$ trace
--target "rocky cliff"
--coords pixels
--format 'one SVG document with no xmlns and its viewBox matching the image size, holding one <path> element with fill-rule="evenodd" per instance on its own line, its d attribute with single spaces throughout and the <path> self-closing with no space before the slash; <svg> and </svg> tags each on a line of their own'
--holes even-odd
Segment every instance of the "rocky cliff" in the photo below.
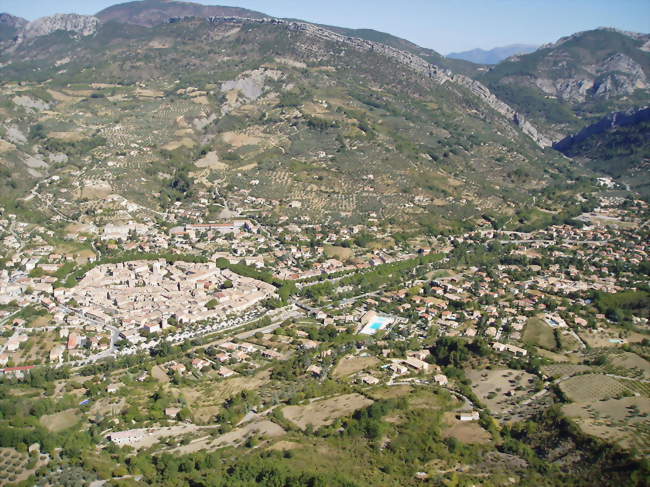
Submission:
<svg viewBox="0 0 650 487">
<path fill-rule="evenodd" d="M 96 17 L 73 14 L 56 14 L 51 16 L 40 18 L 27 24 L 22 32 L 22 35 L 25 39 L 48 35 L 58 30 L 73 32 L 82 36 L 87 36 L 95 34 L 99 21 Z"/>
</svg>

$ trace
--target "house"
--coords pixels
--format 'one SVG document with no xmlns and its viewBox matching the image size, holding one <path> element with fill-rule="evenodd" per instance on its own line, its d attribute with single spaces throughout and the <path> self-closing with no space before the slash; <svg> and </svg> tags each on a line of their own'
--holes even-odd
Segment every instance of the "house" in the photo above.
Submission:
<svg viewBox="0 0 650 487">
<path fill-rule="evenodd" d="M 156 323 L 148 323 L 143 326 L 142 330 L 147 333 L 151 334 L 160 332 L 162 329 L 160 324 Z"/>
<path fill-rule="evenodd" d="M 52 362 L 61 362 L 63 358 L 63 354 L 66 348 L 62 345 L 55 345 L 50 351 L 49 356 L 49 360 Z"/>
<path fill-rule="evenodd" d="M 389 368 L 397 375 L 403 375 L 407 373 L 408 373 L 408 368 L 400 363 L 395 362 L 391 364 L 390 364 Z"/>
<path fill-rule="evenodd" d="M 365 384 L 370 385 L 375 385 L 379 383 L 380 381 L 379 379 L 373 376 L 369 375 L 364 375 L 360 377 L 360 381 Z"/>
<path fill-rule="evenodd" d="M 528 351 L 522 348 L 511 345 L 498 342 L 494 342 L 492 347 L 495 351 L 502 352 L 506 351 L 518 356 L 526 356 Z"/>
<path fill-rule="evenodd" d="M 267 349 L 262 351 L 262 356 L 269 359 L 279 359 L 283 356 L 280 353 L 274 350 L 270 349 Z"/>
<path fill-rule="evenodd" d="M 461 412 L 459 416 L 459 420 L 462 421 L 475 421 L 480 419 L 480 416 L 478 411 L 472 411 L 470 412 Z"/>
<path fill-rule="evenodd" d="M 414 351 L 410 351 L 405 354 L 409 357 L 413 357 L 422 361 L 426 359 L 430 354 L 430 351 L 426 349 L 422 349 L 424 350 Z"/>
<path fill-rule="evenodd" d="M 434 380 L 438 385 L 442 386 L 446 386 L 448 383 L 448 378 L 443 374 L 438 374 L 434 376 Z"/>
<path fill-rule="evenodd" d="M 118 391 L 120 387 L 120 385 L 118 384 L 111 384 L 107 386 L 106 391 L 109 393 L 114 393 Z"/>
<path fill-rule="evenodd" d="M 429 370 L 429 364 L 417 358 L 413 357 L 409 357 L 403 361 L 408 366 L 417 371 L 425 371 Z"/>
<path fill-rule="evenodd" d="M 322 373 L 322 367 L 315 365 L 311 365 L 307 368 L 307 372 L 311 373 L 314 377 L 321 377 Z"/>
<path fill-rule="evenodd" d="M 218 374 L 222 377 L 226 378 L 235 375 L 235 372 L 232 370 L 226 367 L 221 367 L 218 372 Z"/>
<path fill-rule="evenodd" d="M 209 366 L 211 364 L 208 361 L 200 358 L 193 358 L 191 362 L 193 368 L 200 370 L 204 368 Z"/>
<path fill-rule="evenodd" d="M 178 372 L 179 374 L 183 374 L 187 369 L 185 365 L 181 363 L 174 363 L 169 366 L 169 370 L 170 370 L 174 372 Z"/>
<path fill-rule="evenodd" d="M 7 353 L 4 353 L 0 354 L 0 366 L 2 367 L 6 366 L 9 360 L 9 356 Z"/>
</svg>

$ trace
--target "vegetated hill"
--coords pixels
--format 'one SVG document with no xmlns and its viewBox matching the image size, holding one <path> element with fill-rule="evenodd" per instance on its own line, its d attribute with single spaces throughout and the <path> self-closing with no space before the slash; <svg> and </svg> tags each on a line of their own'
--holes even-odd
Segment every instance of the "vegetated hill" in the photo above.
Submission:
<svg viewBox="0 0 650 487">
<path fill-rule="evenodd" d="M 646 107 L 640 110 L 632 110 L 626 113 L 615 113 L 604 118 L 597 123 L 587 127 L 574 136 L 569 137 L 556 144 L 556 148 L 568 156 L 575 158 L 594 170 L 606 173 L 646 197 L 650 197 L 650 108 Z"/>
<path fill-rule="evenodd" d="M 13 39 L 27 23 L 27 20 L 17 17 L 11 15 L 6 13 L 0 13 L 0 43 Z"/>
<path fill-rule="evenodd" d="M 624 32 L 605 28 L 578 33 L 561 39 L 553 44 L 543 46 L 533 53 L 509 58 L 478 78 L 488 85 L 495 94 L 518 109 L 559 140 L 611 112 L 646 105 L 650 99 L 650 35 Z"/>
<path fill-rule="evenodd" d="M 149 27 L 167 22 L 169 18 L 180 17 L 199 17 L 222 16 L 231 16 L 251 18 L 269 17 L 262 13 L 242 8 L 223 6 L 208 6 L 194 3 L 162 0 L 143 0 L 119 4 L 106 8 L 95 15 L 103 22 L 113 21 L 138 25 Z"/>
<path fill-rule="evenodd" d="M 270 220 L 288 215 L 302 221 L 339 221 L 367 223 L 369 217 L 405 229 L 451 230 L 486 222 L 481 217 L 501 218 L 515 226 L 533 224 L 536 204 L 551 209 L 578 211 L 572 194 L 583 189 L 579 184 L 557 192 L 576 176 L 562 158 L 542 149 L 513 122 L 517 117 L 477 85 L 432 66 L 413 55 L 301 23 L 233 19 L 210 22 L 197 18 L 149 27 L 113 22 L 99 23 L 92 36 L 59 30 L 22 41 L 0 57 L 3 99 L 2 146 L 7 200 L 13 201 L 34 181 L 57 175 L 41 186 L 58 210 L 74 218 L 93 211 L 106 195 L 116 193 L 153 208 L 216 193 L 268 210 Z M 32 198 L 18 204 L 48 210 Z"/>
<path fill-rule="evenodd" d="M 447 54 L 447 58 L 463 60 L 478 64 L 496 64 L 514 55 L 521 55 L 530 53 L 535 51 L 540 46 L 528 44 L 513 44 L 505 46 L 497 47 L 487 50 L 479 48 L 458 52 L 454 52 Z"/>
</svg>

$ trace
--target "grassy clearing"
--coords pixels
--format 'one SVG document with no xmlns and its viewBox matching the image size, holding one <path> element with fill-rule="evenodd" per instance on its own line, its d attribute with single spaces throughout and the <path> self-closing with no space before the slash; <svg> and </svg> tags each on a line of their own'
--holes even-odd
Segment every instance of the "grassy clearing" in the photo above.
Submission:
<svg viewBox="0 0 650 487">
<path fill-rule="evenodd" d="M 347 376 L 363 370 L 375 367 L 380 361 L 375 357 L 344 357 L 339 363 L 333 371 L 333 376 L 338 378 Z"/>
<path fill-rule="evenodd" d="M 353 257 L 354 253 L 353 253 L 352 249 L 344 247 L 329 245 L 325 245 L 323 250 L 325 255 L 330 258 L 334 258 L 343 261 L 345 261 Z"/>
<path fill-rule="evenodd" d="M 557 346 L 554 334 L 553 329 L 540 318 L 531 318 L 526 325 L 523 336 L 523 340 L 525 343 L 551 350 L 555 350 Z"/>
<path fill-rule="evenodd" d="M 50 431 L 55 432 L 59 432 L 75 425 L 80 419 L 80 417 L 77 409 L 69 409 L 55 414 L 41 416 L 40 420 L 41 424 Z"/>
</svg>

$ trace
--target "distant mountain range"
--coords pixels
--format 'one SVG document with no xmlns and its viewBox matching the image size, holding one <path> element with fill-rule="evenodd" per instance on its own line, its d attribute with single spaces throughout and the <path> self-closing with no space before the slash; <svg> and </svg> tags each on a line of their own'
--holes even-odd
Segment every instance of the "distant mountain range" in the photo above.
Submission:
<svg viewBox="0 0 650 487">
<path fill-rule="evenodd" d="M 513 44 L 505 46 L 497 47 L 487 50 L 478 48 L 466 51 L 449 53 L 446 58 L 458 59 L 480 64 L 497 64 L 503 60 L 514 55 L 523 54 L 527 54 L 535 51 L 538 47 L 537 45 L 525 44 Z"/>
</svg>

